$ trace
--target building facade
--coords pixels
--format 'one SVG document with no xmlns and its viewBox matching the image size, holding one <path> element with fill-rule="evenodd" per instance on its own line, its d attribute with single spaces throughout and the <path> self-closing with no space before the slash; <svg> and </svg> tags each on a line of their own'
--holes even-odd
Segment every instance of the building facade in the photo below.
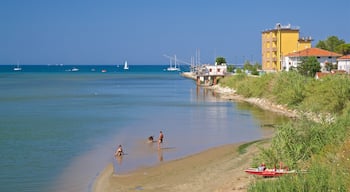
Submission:
<svg viewBox="0 0 350 192">
<path fill-rule="evenodd" d="M 346 73 L 350 74 L 350 55 L 345 55 L 341 57 L 340 57 L 336 60 L 338 60 L 338 70 L 342 70 L 346 71 Z"/>
<path fill-rule="evenodd" d="M 292 68 L 297 68 L 299 64 L 300 66 L 301 60 L 301 58 L 306 57 L 316 57 L 318 62 L 319 62 L 321 67 L 321 71 L 323 72 L 327 71 L 326 67 L 326 63 L 333 64 L 331 65 L 335 65 L 337 64 L 337 60 L 341 55 L 337 53 L 317 48 L 308 48 L 303 50 L 290 53 L 286 55 L 283 59 L 283 64 L 282 66 L 283 70 L 288 71 Z"/>
<path fill-rule="evenodd" d="M 265 71 L 282 71 L 282 61 L 284 56 L 292 52 L 298 51 L 303 49 L 310 48 L 312 39 L 309 37 L 299 38 L 299 28 L 293 28 L 289 25 L 283 26 L 277 23 L 274 29 L 266 30 L 262 32 L 262 69 Z"/>
</svg>

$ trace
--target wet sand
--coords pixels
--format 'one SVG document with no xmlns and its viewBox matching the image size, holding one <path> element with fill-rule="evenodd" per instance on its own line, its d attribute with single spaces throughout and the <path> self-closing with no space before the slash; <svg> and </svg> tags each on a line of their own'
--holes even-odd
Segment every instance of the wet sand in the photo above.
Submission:
<svg viewBox="0 0 350 192">
<path fill-rule="evenodd" d="M 246 191 L 249 184 L 254 178 L 243 171 L 249 167 L 252 159 L 258 151 L 257 145 L 262 146 L 260 142 L 252 144 L 248 147 L 246 152 L 242 154 L 238 154 L 238 148 L 242 143 L 227 145 L 210 149 L 200 153 L 176 160 L 168 161 L 155 166 L 143 168 L 124 174 L 118 175 L 114 173 L 114 169 L 112 164 L 107 167 L 98 177 L 94 185 L 93 191 L 98 192 L 141 191 L 157 191 L 182 192 L 193 191 L 210 192 L 214 191 L 218 192 L 233 191 Z M 266 146 L 268 142 L 264 142 Z"/>
</svg>

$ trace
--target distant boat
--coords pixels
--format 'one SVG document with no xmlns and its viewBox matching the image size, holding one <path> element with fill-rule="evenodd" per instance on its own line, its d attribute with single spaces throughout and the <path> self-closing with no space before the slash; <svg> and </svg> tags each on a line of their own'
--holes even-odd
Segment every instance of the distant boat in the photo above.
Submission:
<svg viewBox="0 0 350 192">
<path fill-rule="evenodd" d="M 70 70 L 73 72 L 79 71 L 79 69 L 74 67 Z"/>
<path fill-rule="evenodd" d="M 124 70 L 128 70 L 129 68 L 127 62 L 128 61 L 125 61 L 124 66 Z"/>
<path fill-rule="evenodd" d="M 173 67 L 172 65 L 172 61 L 170 58 L 170 65 L 167 69 L 167 71 L 180 71 L 180 68 L 177 67 L 176 55 L 175 54 L 174 61 L 175 63 Z"/>
<path fill-rule="evenodd" d="M 15 71 L 21 71 L 22 69 L 17 62 L 17 66 L 12 69 Z"/>
</svg>

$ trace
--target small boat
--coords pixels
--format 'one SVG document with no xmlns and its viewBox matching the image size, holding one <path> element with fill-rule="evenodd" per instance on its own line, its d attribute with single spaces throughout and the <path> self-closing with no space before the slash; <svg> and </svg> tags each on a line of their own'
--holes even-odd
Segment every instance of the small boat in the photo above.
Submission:
<svg viewBox="0 0 350 192">
<path fill-rule="evenodd" d="M 16 71 L 21 71 L 22 69 L 23 68 L 16 66 L 18 67 L 14 67 L 13 70 Z"/>
<path fill-rule="evenodd" d="M 79 71 L 79 69 L 74 67 L 70 70 L 73 72 L 75 72 Z"/>
<path fill-rule="evenodd" d="M 128 70 L 129 68 L 127 62 L 128 61 L 125 61 L 124 66 L 124 70 Z"/>
<path fill-rule="evenodd" d="M 12 69 L 15 71 L 21 71 L 22 69 L 17 62 L 17 66 Z"/>
<path fill-rule="evenodd" d="M 295 170 L 281 169 L 267 169 L 253 168 L 249 168 L 243 171 L 247 172 L 246 173 L 260 176 L 267 177 L 276 177 L 281 176 L 287 174 L 296 173 L 296 171 Z"/>
</svg>

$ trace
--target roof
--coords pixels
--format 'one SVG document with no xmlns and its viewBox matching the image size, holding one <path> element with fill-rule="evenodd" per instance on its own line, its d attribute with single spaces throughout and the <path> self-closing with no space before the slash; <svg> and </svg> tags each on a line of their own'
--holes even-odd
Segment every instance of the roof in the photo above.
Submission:
<svg viewBox="0 0 350 192">
<path fill-rule="evenodd" d="M 316 75 L 315 75 L 317 79 L 319 79 L 329 75 L 335 75 L 342 74 L 346 74 L 346 71 L 342 70 L 333 70 L 330 72 L 316 72 Z"/>
<path fill-rule="evenodd" d="M 350 53 L 349 55 L 345 55 L 341 57 L 338 58 L 338 60 L 350 60 Z"/>
<path fill-rule="evenodd" d="M 333 57 L 339 57 L 342 55 L 337 53 L 325 50 L 318 48 L 308 48 L 300 51 L 287 54 L 286 56 L 291 57 L 303 57 L 307 56 L 326 57 L 332 56 Z"/>
</svg>

